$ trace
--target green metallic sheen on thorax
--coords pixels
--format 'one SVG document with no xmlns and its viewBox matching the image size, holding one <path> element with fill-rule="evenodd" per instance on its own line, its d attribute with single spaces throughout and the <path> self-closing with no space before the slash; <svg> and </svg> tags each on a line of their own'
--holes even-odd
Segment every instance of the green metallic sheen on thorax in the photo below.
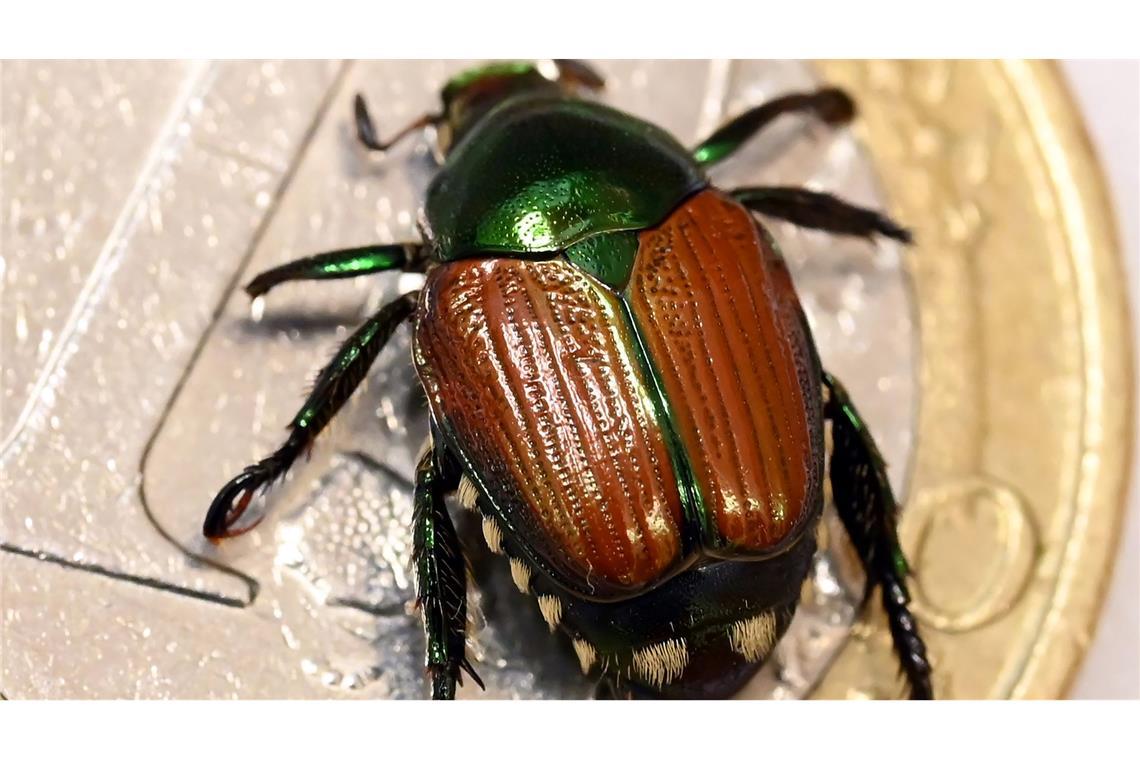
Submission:
<svg viewBox="0 0 1140 760">
<path fill-rule="evenodd" d="M 446 101 L 452 98 L 463 89 L 484 78 L 518 76 L 538 72 L 535 64 L 528 61 L 506 61 L 502 62 L 493 62 L 482 66 L 464 70 L 450 79 L 445 85 L 442 91 L 442 97 Z"/>
<path fill-rule="evenodd" d="M 565 252 L 567 259 L 577 267 L 617 291 L 623 290 L 629 279 L 635 262 L 639 244 L 638 232 L 634 231 L 620 231 L 595 235 L 584 239 L 567 248 Z"/>
<path fill-rule="evenodd" d="M 459 141 L 427 191 L 426 212 L 437 260 L 446 261 L 492 253 L 547 254 L 565 249 L 600 233 L 646 229 L 657 224 L 686 197 L 708 184 L 703 170 L 671 135 L 655 126 L 601 104 L 546 92 L 518 94 L 503 101 L 484 117 Z"/>
</svg>

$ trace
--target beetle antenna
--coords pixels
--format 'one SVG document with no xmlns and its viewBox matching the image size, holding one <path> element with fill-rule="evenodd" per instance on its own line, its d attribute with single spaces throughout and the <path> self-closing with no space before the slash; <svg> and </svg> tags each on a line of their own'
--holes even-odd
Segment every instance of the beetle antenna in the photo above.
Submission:
<svg viewBox="0 0 1140 760">
<path fill-rule="evenodd" d="M 372 151 L 385 152 L 402 139 L 413 132 L 439 123 L 442 118 L 442 114 L 425 114 L 406 126 L 386 142 L 382 142 L 378 139 L 374 122 L 369 112 L 365 101 L 362 95 L 358 93 L 354 100 L 354 112 L 357 135 L 360 142 Z"/>
</svg>

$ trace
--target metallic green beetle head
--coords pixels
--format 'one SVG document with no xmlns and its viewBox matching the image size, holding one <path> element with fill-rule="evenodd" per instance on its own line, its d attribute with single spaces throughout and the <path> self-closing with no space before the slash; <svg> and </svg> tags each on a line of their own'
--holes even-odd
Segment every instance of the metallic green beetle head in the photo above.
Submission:
<svg viewBox="0 0 1140 760">
<path fill-rule="evenodd" d="M 599 90 L 604 83 L 600 75 L 586 64 L 571 60 L 549 60 L 540 62 L 495 62 L 464 71 L 454 77 L 446 84 L 441 93 L 442 113 L 436 123 L 440 151 L 446 155 L 479 120 L 495 106 L 510 97 L 527 92 L 542 93 L 575 92 L 582 89 Z"/>
</svg>

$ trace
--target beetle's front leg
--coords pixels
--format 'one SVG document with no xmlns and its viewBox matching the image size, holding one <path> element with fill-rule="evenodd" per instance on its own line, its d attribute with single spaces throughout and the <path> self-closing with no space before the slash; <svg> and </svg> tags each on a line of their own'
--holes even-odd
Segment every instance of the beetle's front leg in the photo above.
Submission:
<svg viewBox="0 0 1140 760">
<path fill-rule="evenodd" d="M 208 510 L 203 527 L 204 536 L 212 540 L 236 536 L 254 526 L 239 528 L 234 527 L 247 508 L 256 490 L 282 477 L 299 455 L 310 448 L 316 437 L 345 403 L 366 375 L 367 371 L 396 328 L 415 313 L 419 292 L 404 295 L 384 306 L 345 341 L 334 358 L 320 373 L 308 398 L 289 426 L 290 434 L 285 443 L 273 454 L 246 468 L 219 491 Z"/>
<path fill-rule="evenodd" d="M 388 271 L 421 272 L 428 261 L 421 243 L 398 243 L 337 250 L 298 259 L 273 268 L 259 274 L 244 287 L 251 299 L 261 296 L 277 285 L 291 281 L 341 279 Z"/>
<path fill-rule="evenodd" d="M 729 157 L 741 147 L 744 143 L 782 115 L 793 113 L 804 113 L 814 115 L 828 125 L 837 126 L 849 122 L 854 116 L 856 106 L 848 94 L 838 88 L 825 88 L 812 93 L 793 93 L 771 100 L 742 113 L 718 129 L 693 150 L 693 156 L 701 165 L 710 166 Z"/>
<path fill-rule="evenodd" d="M 908 574 L 908 566 L 897 536 L 897 506 L 888 479 L 885 465 L 870 434 L 843 386 L 830 374 L 824 373 L 823 381 L 828 393 L 824 408 L 825 417 L 832 422 L 833 450 L 830 463 L 830 478 L 836 507 L 866 571 L 869 592 L 874 584 L 880 587 L 894 646 L 909 684 L 911 699 L 929 699 L 933 697 L 930 679 L 931 669 L 916 620 L 908 608 L 909 596 L 905 581 Z"/>
<path fill-rule="evenodd" d="M 448 462 L 441 451 L 429 448 L 420 459 L 416 472 L 413 520 L 413 560 L 416 572 L 417 605 L 421 612 L 427 642 L 426 665 L 432 680 L 432 699 L 453 699 L 461 668 L 480 686 L 484 685 L 466 658 L 466 565 L 457 533 L 446 507 L 444 495 L 458 486 L 459 468 Z"/>
<path fill-rule="evenodd" d="M 443 119 L 442 114 L 426 113 L 407 125 L 387 141 L 381 141 L 363 95 L 358 93 L 354 99 L 354 117 L 357 139 L 363 146 L 372 151 L 381 153 L 385 152 L 402 139 L 413 132 L 439 123 Z"/>
</svg>

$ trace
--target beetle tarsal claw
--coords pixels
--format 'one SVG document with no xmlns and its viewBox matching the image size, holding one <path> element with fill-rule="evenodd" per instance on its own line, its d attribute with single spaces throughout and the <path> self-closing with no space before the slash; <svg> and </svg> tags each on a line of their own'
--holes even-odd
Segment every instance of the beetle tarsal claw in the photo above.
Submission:
<svg viewBox="0 0 1140 760">
<path fill-rule="evenodd" d="M 511 577 L 519 591 L 525 594 L 529 592 L 531 572 L 528 566 L 520 559 L 514 557 L 510 558 Z"/>
<path fill-rule="evenodd" d="M 632 666 L 634 671 L 649 685 L 655 688 L 659 688 L 669 683 L 681 675 L 688 663 L 689 657 L 685 640 L 679 638 L 663 641 L 635 651 L 633 655 Z"/>
<path fill-rule="evenodd" d="M 460 479 L 459 485 L 456 492 L 457 500 L 462 507 L 467 510 L 475 510 L 478 494 L 478 490 L 474 483 L 464 474 Z"/>
<path fill-rule="evenodd" d="M 502 554 L 502 533 L 500 528 L 494 518 L 489 516 L 484 516 L 482 522 L 482 530 L 485 541 L 490 550 L 496 554 Z"/>
<path fill-rule="evenodd" d="M 581 670 L 584 675 L 588 674 L 593 665 L 596 660 L 597 655 L 596 650 L 589 642 L 583 639 L 575 638 L 572 643 L 575 652 L 578 658 Z"/>
<path fill-rule="evenodd" d="M 562 614 L 562 606 L 561 601 L 558 597 L 551 595 L 538 595 L 537 600 L 540 611 L 551 632 L 555 630 L 560 622 Z"/>
<path fill-rule="evenodd" d="M 756 616 L 735 622 L 728 632 L 731 648 L 740 654 L 749 662 L 757 662 L 769 654 L 776 640 L 776 618 L 774 612 L 768 611 Z"/>
<path fill-rule="evenodd" d="M 215 497 L 208 510 L 203 526 L 203 534 L 212 542 L 217 543 L 222 539 L 236 537 L 253 529 L 264 517 L 259 515 L 250 525 L 239 528 L 234 527 L 240 518 L 244 515 L 252 500 L 257 489 L 265 484 L 269 479 L 261 465 L 248 468 L 225 485 Z"/>
</svg>

